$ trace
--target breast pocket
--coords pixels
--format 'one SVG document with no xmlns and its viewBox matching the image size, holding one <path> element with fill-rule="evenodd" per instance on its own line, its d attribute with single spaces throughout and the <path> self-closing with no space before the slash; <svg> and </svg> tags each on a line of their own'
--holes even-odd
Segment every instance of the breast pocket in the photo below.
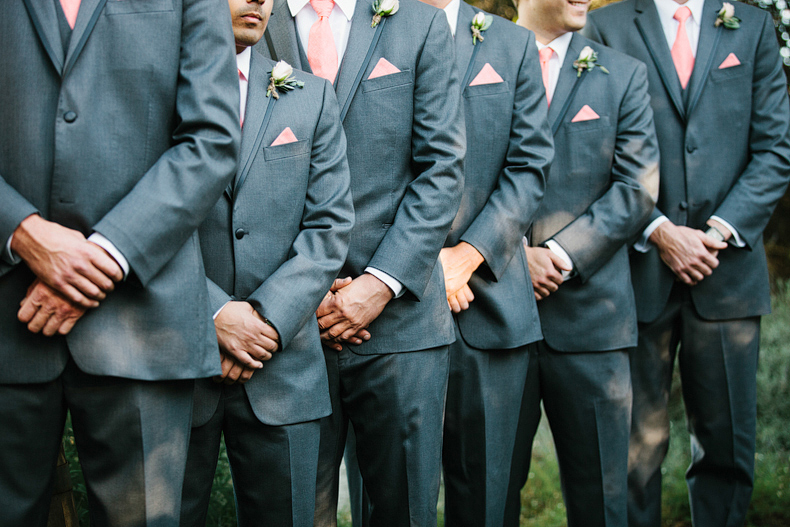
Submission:
<svg viewBox="0 0 790 527">
<path fill-rule="evenodd" d="M 104 11 L 106 15 L 116 15 L 142 13 L 163 12 L 173 11 L 174 8 L 173 4 L 174 0 L 107 0 Z"/>
<path fill-rule="evenodd" d="M 368 79 L 362 82 L 362 89 L 363 93 L 368 93 L 381 90 L 386 90 L 406 87 L 413 84 L 413 78 L 412 71 L 407 69 L 399 72 L 379 77 L 372 79 Z"/>
<path fill-rule="evenodd" d="M 264 147 L 264 157 L 266 161 L 271 161 L 299 156 L 309 153 L 309 143 L 306 139 L 294 142 L 275 146 Z"/>
<path fill-rule="evenodd" d="M 464 92 L 464 97 L 469 98 L 495 95 L 508 92 L 509 88 L 508 81 L 496 83 L 472 86 L 467 86 Z"/>
</svg>

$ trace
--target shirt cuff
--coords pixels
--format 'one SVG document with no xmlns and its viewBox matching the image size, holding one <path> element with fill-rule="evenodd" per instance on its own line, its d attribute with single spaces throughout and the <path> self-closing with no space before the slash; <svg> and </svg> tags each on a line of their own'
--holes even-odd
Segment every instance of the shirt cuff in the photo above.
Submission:
<svg viewBox="0 0 790 527">
<path fill-rule="evenodd" d="M 232 300 L 229 300 L 223 304 L 213 315 L 213 320 L 216 320 L 217 317 L 220 313 Z"/>
<path fill-rule="evenodd" d="M 98 232 L 95 232 L 88 237 L 88 241 L 89 241 L 101 247 L 108 252 L 123 270 L 123 280 L 127 278 L 130 268 L 127 260 L 112 242 Z"/>
<path fill-rule="evenodd" d="M 12 251 L 11 246 L 13 238 L 13 232 L 9 237 L 5 245 L 2 255 L 3 260 L 12 265 L 20 264 L 21 258 Z"/>
<path fill-rule="evenodd" d="M 404 294 L 403 285 L 399 281 L 388 274 L 378 269 L 371 267 L 366 267 L 364 272 L 373 275 L 387 285 L 392 291 L 394 295 L 394 298 L 398 298 Z"/>
<path fill-rule="evenodd" d="M 550 239 L 545 242 L 546 247 L 563 260 L 571 269 L 570 271 L 563 271 L 561 272 L 563 279 L 563 281 L 567 281 L 570 277 L 572 273 L 574 268 L 573 263 L 571 259 L 565 250 L 553 239 Z"/>
<path fill-rule="evenodd" d="M 742 238 L 740 236 L 735 228 L 729 223 L 720 217 L 715 215 L 713 215 L 709 218 L 716 221 L 720 223 L 729 230 L 733 237 L 729 241 L 729 243 L 736 247 L 741 248 L 745 247 L 746 245 Z"/>
<path fill-rule="evenodd" d="M 651 222 L 644 230 L 640 238 L 633 246 L 634 250 L 643 253 L 650 251 L 649 238 L 659 225 L 669 220 L 667 217 L 662 215 Z"/>
</svg>

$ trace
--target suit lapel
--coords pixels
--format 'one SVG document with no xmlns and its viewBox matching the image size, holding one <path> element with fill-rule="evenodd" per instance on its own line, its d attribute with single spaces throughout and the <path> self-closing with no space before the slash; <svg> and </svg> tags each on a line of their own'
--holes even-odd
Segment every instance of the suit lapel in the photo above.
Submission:
<svg viewBox="0 0 790 527">
<path fill-rule="evenodd" d="M 636 0 L 635 7 L 638 13 L 635 20 L 636 25 L 655 64 L 661 79 L 679 115 L 685 120 L 685 106 L 683 102 L 682 89 L 678 77 L 656 8 L 652 0 Z"/>
<path fill-rule="evenodd" d="M 266 92 L 269 81 L 268 73 L 270 68 L 265 58 L 252 52 L 250 68 L 250 81 L 248 85 L 248 91 L 244 129 L 240 146 L 239 159 L 236 178 L 234 184 L 226 189 L 226 193 L 230 199 L 235 199 L 248 174 L 255 153 L 259 151 L 263 136 L 275 102 L 274 96 L 266 97 Z"/>
<path fill-rule="evenodd" d="M 81 0 L 78 16 L 70 38 L 69 48 L 66 54 L 63 76 L 65 77 L 73 66 L 76 60 L 83 48 L 100 15 L 107 0 Z"/>
<path fill-rule="evenodd" d="M 272 58 L 277 61 L 283 60 L 295 68 L 305 71 L 309 71 L 309 64 L 303 64 L 300 55 L 299 50 L 298 37 L 295 24 L 295 19 L 291 14 L 286 0 L 276 0 L 273 9 L 272 17 L 266 31 L 266 40 L 272 54 Z"/>
<path fill-rule="evenodd" d="M 53 1 L 23 0 L 29 15 L 43 45 L 58 74 L 63 74 L 64 56 L 64 51 L 61 42 L 55 5 Z"/>
<path fill-rule="evenodd" d="M 690 115 L 704 87 L 721 33 L 725 29 L 721 27 L 715 27 L 715 22 L 722 5 L 721 0 L 706 0 L 703 5 L 699 39 L 693 72 L 688 85 L 689 95 L 686 114 Z"/>
<path fill-rule="evenodd" d="M 577 83 L 580 83 L 583 77 L 593 72 L 589 70 L 582 72 L 582 77 L 578 76 L 577 70 L 573 67 L 573 63 L 579 55 L 583 46 L 579 36 L 574 34 L 571 39 L 564 61 L 561 67 L 558 79 L 549 109 L 548 116 L 549 123 L 552 127 L 552 131 L 555 132 L 568 109 L 570 101 L 575 90 Z"/>
<path fill-rule="evenodd" d="M 463 79 L 469 77 L 468 72 L 473 66 L 472 58 L 474 50 L 477 46 L 473 46 L 471 31 L 467 29 L 471 26 L 472 20 L 476 13 L 474 9 L 465 2 L 461 1 L 456 28 L 455 41 L 456 59 L 457 67 L 459 72 L 467 72 Z M 466 89 L 468 82 L 462 86 L 462 90 Z"/>
<path fill-rule="evenodd" d="M 370 60 L 372 52 L 387 21 L 387 17 L 383 17 L 376 28 L 370 28 L 373 14 L 368 0 L 357 0 L 348 40 L 347 49 L 340 65 L 338 76 L 335 85 L 338 103 L 341 109 L 341 119 L 343 119 L 366 67 Z"/>
</svg>

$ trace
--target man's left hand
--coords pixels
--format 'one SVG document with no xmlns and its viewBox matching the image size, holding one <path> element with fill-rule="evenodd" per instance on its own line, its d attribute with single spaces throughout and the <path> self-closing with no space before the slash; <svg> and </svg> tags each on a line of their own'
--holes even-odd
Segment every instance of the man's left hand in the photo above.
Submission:
<svg viewBox="0 0 790 527">
<path fill-rule="evenodd" d="M 474 297 L 467 285 L 473 273 L 483 262 L 484 258 L 475 247 L 468 243 L 463 241 L 455 246 L 441 249 L 439 257 L 445 279 L 446 296 L 451 309 L 456 313 L 463 309 L 468 309 L 470 303 Z"/>
<path fill-rule="evenodd" d="M 18 314 L 18 319 L 27 325 L 28 329 L 34 333 L 41 333 L 46 336 L 52 336 L 56 334 L 65 335 L 69 333 L 76 323 L 85 313 L 86 309 L 73 303 L 37 278 L 28 289 L 26 297 L 22 300 Z"/>
<path fill-rule="evenodd" d="M 355 338 L 377 318 L 394 295 L 391 289 L 379 279 L 368 273 L 364 273 L 333 293 L 333 295 L 327 295 L 318 310 L 318 324 L 321 331 L 321 338 L 324 343 L 335 349 L 342 342 L 348 342 Z"/>
</svg>

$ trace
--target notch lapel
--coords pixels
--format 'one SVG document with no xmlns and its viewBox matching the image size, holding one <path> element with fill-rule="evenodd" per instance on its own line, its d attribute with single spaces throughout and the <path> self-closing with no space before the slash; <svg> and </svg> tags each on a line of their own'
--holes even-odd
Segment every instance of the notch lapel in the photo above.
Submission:
<svg viewBox="0 0 790 527">
<path fill-rule="evenodd" d="M 473 65 L 472 59 L 474 50 L 477 46 L 473 46 L 471 30 L 467 29 L 471 26 L 472 20 L 476 13 L 476 10 L 462 0 L 460 6 L 456 29 L 455 40 L 456 60 L 458 72 L 466 72 L 464 79 L 469 78 L 469 72 Z M 462 87 L 462 91 L 466 89 L 468 81 Z M 482 44 L 478 41 L 478 45 Z"/>
<path fill-rule="evenodd" d="M 573 67 L 573 63 L 579 55 L 583 46 L 578 35 L 574 34 L 571 39 L 563 64 L 561 66 L 558 79 L 549 109 L 548 116 L 548 121 L 552 128 L 554 134 L 568 109 L 570 101 L 575 93 L 575 86 L 582 81 L 582 77 L 592 72 L 588 70 L 583 72 L 581 77 L 577 75 L 577 70 Z"/>
<path fill-rule="evenodd" d="M 689 95 L 686 114 L 690 115 L 703 89 L 708 76 L 719 40 L 723 27 L 715 27 L 715 22 L 722 5 L 721 0 L 705 0 L 700 23 L 700 33 L 694 68 L 688 85 Z"/>
<path fill-rule="evenodd" d="M 291 14 L 286 0 L 275 0 L 272 16 L 266 30 L 266 40 L 273 58 L 276 61 L 284 60 L 296 69 L 300 69 L 304 71 L 309 71 L 309 64 L 302 64 L 301 57 L 299 51 L 298 37 L 295 24 L 295 19 Z"/>
<path fill-rule="evenodd" d="M 101 13 L 107 0 L 81 0 L 79 11 L 72 33 L 70 40 L 68 52 L 66 54 L 63 76 L 65 77 L 73 66 L 83 48 Z"/>
<path fill-rule="evenodd" d="M 341 63 L 335 85 L 339 107 L 345 111 L 341 113 L 341 120 L 343 119 L 352 99 L 367 65 L 370 61 L 372 51 L 387 21 L 387 17 L 383 17 L 375 29 L 370 27 L 373 13 L 369 3 L 365 0 L 357 0 L 348 40 L 347 48 Z"/>
<path fill-rule="evenodd" d="M 226 188 L 226 194 L 232 201 L 236 197 L 248 174 L 255 153 L 259 151 L 265 130 L 275 102 L 274 96 L 266 97 L 266 92 L 269 82 L 268 72 L 270 68 L 265 58 L 252 52 L 250 68 L 250 80 L 248 84 L 248 93 L 244 124 L 244 131 L 241 142 L 237 172 L 234 183 Z"/>
<path fill-rule="evenodd" d="M 57 72 L 62 75 L 64 62 L 64 50 L 61 42 L 55 5 L 53 1 L 23 0 L 32 22 L 47 53 Z"/>
<path fill-rule="evenodd" d="M 669 95 L 672 102 L 681 118 L 685 120 L 685 106 L 683 102 L 682 89 L 661 24 L 656 8 L 652 0 L 636 0 L 635 7 L 639 13 L 635 20 L 636 25 L 655 64 L 661 79 Z"/>
</svg>

